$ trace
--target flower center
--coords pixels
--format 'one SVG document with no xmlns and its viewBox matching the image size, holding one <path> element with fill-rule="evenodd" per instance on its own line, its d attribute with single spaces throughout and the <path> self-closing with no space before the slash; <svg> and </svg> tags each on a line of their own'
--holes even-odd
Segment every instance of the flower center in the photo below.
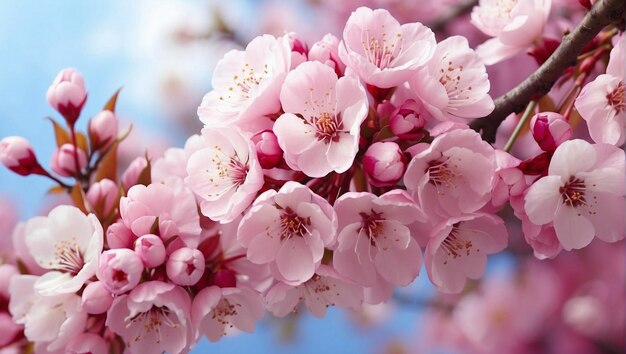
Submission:
<svg viewBox="0 0 626 354">
<path fill-rule="evenodd" d="M 370 215 L 362 212 L 358 214 L 362 217 L 362 225 L 360 231 L 365 232 L 368 236 L 371 245 L 376 247 L 376 238 L 382 233 L 384 228 L 382 222 L 382 221 L 386 219 L 382 218 L 382 213 L 378 213 L 373 210 L 372 209 Z"/>
<path fill-rule="evenodd" d="M 342 127 L 342 122 L 338 121 L 336 116 L 326 112 L 321 113 L 319 117 L 313 117 L 313 122 L 316 128 L 316 138 L 327 143 L 331 141 L 336 142 L 339 138 L 338 132 Z"/>
<path fill-rule="evenodd" d="M 606 97 L 608 101 L 608 104 L 614 108 L 617 114 L 621 114 L 620 113 L 625 110 L 626 106 L 625 99 L 625 94 L 626 86 L 622 80 L 615 89 L 610 93 Z"/>
<path fill-rule="evenodd" d="M 242 162 L 240 157 L 235 152 L 233 156 L 231 156 L 223 152 L 222 148 L 216 145 L 214 148 L 214 154 L 210 161 L 214 164 L 214 168 L 208 168 L 206 172 L 212 185 L 211 192 L 206 195 L 210 198 L 219 197 L 234 187 L 236 189 L 245 182 L 249 169 L 248 162 Z"/>
<path fill-rule="evenodd" d="M 216 320 L 219 323 L 225 326 L 228 325 L 232 328 L 232 324 L 230 324 L 229 318 L 237 315 L 238 313 L 237 308 L 242 306 L 239 303 L 231 304 L 229 300 L 222 298 L 213 310 L 212 315 L 212 319 Z"/>
<path fill-rule="evenodd" d="M 254 71 L 256 70 L 247 63 L 240 69 L 240 73 L 233 76 L 232 83 L 228 88 L 226 94 L 219 96 L 219 100 L 237 104 L 250 99 L 257 87 L 261 84 L 264 79 L 270 75 L 270 71 L 267 64 L 264 65 L 262 72 Z"/>
<path fill-rule="evenodd" d="M 177 328 L 178 324 L 172 321 L 170 317 L 171 312 L 169 308 L 153 306 L 148 311 L 140 313 L 131 318 L 126 320 L 129 326 L 140 322 L 143 326 L 143 331 L 142 329 L 132 341 L 136 342 L 140 341 L 144 335 L 154 331 L 156 335 L 156 342 L 160 343 L 162 339 L 161 332 L 161 326 L 164 325 L 171 328 Z M 132 345 L 129 341 L 128 346 Z"/>
<path fill-rule="evenodd" d="M 300 236 L 300 237 L 309 232 L 307 226 L 311 225 L 311 221 L 310 218 L 304 219 L 298 216 L 291 208 L 287 207 L 281 214 L 280 218 L 281 226 L 281 230 L 280 237 L 281 241 L 289 238 L 293 236 Z"/>
<path fill-rule="evenodd" d="M 441 186 L 449 188 L 454 187 L 453 179 L 459 176 L 451 170 L 448 165 L 448 157 L 442 161 L 441 159 L 430 161 L 428 164 L 427 172 L 429 173 L 429 182 L 437 187 Z"/>
<path fill-rule="evenodd" d="M 464 239 L 459 231 L 459 222 L 453 226 L 453 227 L 446 239 L 442 242 L 441 247 L 445 253 L 446 257 L 444 264 L 447 264 L 449 258 L 456 259 L 464 256 L 469 256 L 473 248 L 472 240 Z M 480 251 L 479 249 L 476 249 L 476 253 Z"/>
<path fill-rule="evenodd" d="M 84 266 L 84 261 L 83 256 L 76 242 L 76 240 L 73 236 L 70 240 L 63 240 L 55 245 L 55 252 L 54 250 L 56 264 L 50 263 L 51 269 L 57 270 L 57 271 L 69 273 L 73 276 L 77 275 Z"/>
<path fill-rule="evenodd" d="M 586 206 L 587 204 L 585 197 L 585 185 L 583 180 L 571 176 L 568 182 L 564 186 L 560 187 L 559 191 L 561 194 L 563 204 L 572 206 L 570 207 Z"/>
<path fill-rule="evenodd" d="M 373 64 L 379 68 L 382 69 L 392 66 L 393 62 L 398 56 L 398 54 L 402 51 L 403 43 L 402 33 L 397 33 L 394 38 L 389 38 L 385 32 L 381 33 L 379 37 L 371 35 L 369 29 L 368 29 L 363 32 L 362 36 L 366 36 L 362 40 L 362 44 L 366 58 Z M 384 24 L 381 28 L 384 30 Z"/>
</svg>

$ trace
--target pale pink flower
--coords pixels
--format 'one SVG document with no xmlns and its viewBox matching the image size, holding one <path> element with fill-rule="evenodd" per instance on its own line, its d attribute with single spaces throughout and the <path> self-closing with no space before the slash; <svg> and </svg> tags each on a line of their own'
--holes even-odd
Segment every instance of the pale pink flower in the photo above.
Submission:
<svg viewBox="0 0 626 354">
<path fill-rule="evenodd" d="M 12 243 L 15 258 L 20 260 L 29 274 L 36 275 L 41 275 L 47 272 L 47 269 L 40 267 L 31 253 L 26 243 L 26 224 L 22 222 L 18 224 L 14 227 L 13 232 L 10 239 L 10 243 Z"/>
<path fill-rule="evenodd" d="M 311 279 L 297 286 L 291 286 L 281 282 L 274 284 L 267 293 L 265 297 L 268 310 L 278 317 L 284 317 L 297 310 L 299 303 L 303 302 L 309 312 L 316 317 L 320 318 L 324 317 L 327 308 L 331 306 L 336 306 L 342 308 L 359 309 L 363 301 L 363 287 L 349 282 L 343 279 L 334 271 L 332 267 L 325 265 L 320 265 Z"/>
<path fill-rule="evenodd" d="M 140 282 L 144 268 L 142 261 L 136 253 L 129 249 L 122 248 L 104 251 L 100 257 L 99 264 L 96 274 L 98 278 L 109 292 L 116 294 L 122 294 L 135 288 Z"/>
<path fill-rule="evenodd" d="M 353 12 L 347 22 L 343 32 L 343 40 L 339 46 L 339 56 L 349 69 L 353 70 L 364 82 L 382 88 L 389 88 L 402 84 L 415 72 L 417 68 L 424 64 L 432 57 L 436 44 L 433 32 L 420 23 L 410 23 L 402 25 L 385 9 L 372 10 L 365 7 L 360 7 Z"/>
<path fill-rule="evenodd" d="M 115 299 L 112 306 L 107 314 L 106 324 L 112 331 L 121 336 L 127 349 L 131 353 L 160 353 L 165 352 L 173 354 L 186 352 L 193 343 L 193 328 L 190 320 L 191 301 L 189 295 L 181 288 L 172 284 L 156 281 L 150 281 L 141 284 L 127 295 L 123 295 Z"/>
<path fill-rule="evenodd" d="M 87 98 L 87 93 L 85 89 L 84 80 L 82 74 L 73 68 L 67 68 L 60 71 L 47 91 L 45 95 L 50 106 L 62 114 L 67 121 L 69 125 L 73 125 L 78 118 Z"/>
<path fill-rule="evenodd" d="M 328 33 L 321 40 L 313 44 L 309 50 L 308 57 L 310 61 L 318 61 L 327 65 L 333 69 L 338 76 L 343 75 L 346 67 L 339 57 L 338 51 L 339 43 L 339 39 L 332 34 Z"/>
<path fill-rule="evenodd" d="M 395 135 L 402 139 L 412 140 L 420 138 L 423 134 L 423 129 L 426 124 L 426 120 L 424 116 L 425 110 L 423 103 L 420 100 L 408 99 L 406 101 L 392 111 L 389 116 L 389 122 L 390 128 L 394 135 Z M 379 105 L 379 110 L 382 105 Z"/>
<path fill-rule="evenodd" d="M 203 148 L 199 149 L 190 156 L 186 167 L 188 175 L 184 183 L 199 197 L 201 212 L 213 220 L 227 223 L 239 216 L 252 202 L 264 183 L 264 179 L 262 169 L 258 161 L 255 148 L 251 140 L 236 128 L 223 126 L 206 126 L 202 131 Z"/>
<path fill-rule="evenodd" d="M 109 292 L 101 281 L 96 281 L 88 284 L 83 291 L 81 298 L 82 300 L 82 306 L 85 311 L 90 314 L 101 314 L 107 312 L 113 301 L 113 295 Z"/>
<path fill-rule="evenodd" d="M 85 215 L 77 208 L 72 206 L 62 205 L 53 209 L 47 217 L 36 217 L 29 220 L 25 227 L 25 241 L 30 253 L 39 266 L 50 271 L 38 278 L 35 288 L 43 295 L 50 295 L 76 292 L 95 274 L 98 260 L 103 247 L 103 231 L 99 221 L 93 214 Z"/>
<path fill-rule="evenodd" d="M 110 353 L 109 346 L 103 338 L 97 334 L 91 333 L 82 333 L 82 334 L 75 336 L 67 345 L 65 349 L 65 354 L 83 354 L 87 353 L 92 354 L 106 354 Z"/>
<path fill-rule="evenodd" d="M 158 219 L 157 231 L 159 236 L 166 242 L 177 235 L 190 247 L 197 246 L 200 231 L 199 218 L 195 199 L 190 192 L 182 190 L 177 193 L 171 188 L 162 184 L 151 184 L 147 186 L 137 184 L 129 190 L 126 197 L 122 197 L 120 201 L 120 214 L 125 225 L 137 236 L 154 233 L 153 227 Z"/>
<path fill-rule="evenodd" d="M 477 53 L 486 65 L 491 65 L 514 56 L 531 46 L 535 40 L 541 36 L 551 8 L 551 0 L 480 0 L 479 5 L 474 7 L 471 16 L 471 21 L 476 27 L 489 36 L 493 37 L 477 47 Z"/>
<path fill-rule="evenodd" d="M 624 44 L 626 36 L 621 35 L 617 43 L 611 52 L 606 74 L 599 75 L 595 80 L 587 84 L 582 90 L 575 102 L 575 107 L 587 124 L 591 138 L 597 143 L 604 143 L 619 146 L 623 144 L 626 139 L 624 132 L 626 124 L 626 86 L 624 80 L 625 73 L 624 66 L 626 44 Z"/>
<path fill-rule="evenodd" d="M 530 186 L 525 198 L 524 208 L 530 221 L 538 226 L 553 222 L 556 235 L 565 250 L 579 249 L 587 246 L 595 236 L 606 242 L 614 242 L 624 238 L 625 223 L 624 196 L 626 191 L 624 151 L 609 144 L 593 144 L 577 139 L 565 142 L 556 149 L 549 166 L 548 175 L 538 180 Z"/>
<path fill-rule="evenodd" d="M 502 219 L 494 215 L 476 213 L 451 218 L 435 226 L 432 231 L 425 252 L 425 264 L 430 280 L 440 291 L 448 293 L 458 293 L 462 291 L 467 278 L 474 279 L 480 278 L 484 272 L 487 260 L 487 255 L 501 251 L 507 246 L 507 231 Z"/>
<path fill-rule="evenodd" d="M 211 286 L 202 290 L 195 296 L 192 307 L 192 318 L 194 326 L 197 330 L 196 339 L 202 335 L 206 336 L 211 342 L 216 342 L 234 328 L 250 333 L 254 331 L 255 325 L 263 316 L 265 311 L 261 296 L 258 292 L 244 288 L 222 288 L 215 286 Z"/>
<path fill-rule="evenodd" d="M 145 267 L 150 268 L 154 268 L 159 266 L 165 262 L 166 256 L 166 250 L 162 239 L 156 235 L 150 234 L 142 236 L 136 240 L 134 249 L 136 254 L 141 258 Z"/>
<path fill-rule="evenodd" d="M 245 51 L 233 50 L 225 54 L 223 58 L 217 63 L 212 80 L 213 89 L 203 99 L 198 111 L 199 118 L 204 123 L 211 126 L 216 123 L 225 124 L 235 124 L 243 130 L 253 132 L 271 128 L 271 120 L 265 115 L 272 115 L 280 112 L 279 92 L 286 74 L 290 70 L 291 50 L 288 39 L 284 37 L 277 39 L 269 34 L 254 38 L 247 46 Z"/>
<path fill-rule="evenodd" d="M 416 278 L 420 270 L 422 254 L 419 245 L 412 236 L 408 226 L 419 219 L 421 213 L 411 198 L 404 191 L 396 190 L 378 197 L 370 193 L 349 192 L 341 196 L 336 202 L 334 206 L 338 216 L 339 228 L 338 242 L 333 257 L 333 265 L 339 274 L 361 285 L 368 287 L 376 287 L 380 282 L 401 286 L 408 285 Z"/>
<path fill-rule="evenodd" d="M 496 163 L 495 178 L 495 182 L 493 186 L 490 205 L 484 208 L 490 208 L 489 211 L 495 212 L 505 205 L 508 200 L 513 196 L 520 196 L 526 189 L 527 185 L 522 171 L 518 167 L 521 161 L 510 154 L 501 150 L 495 150 Z"/>
<path fill-rule="evenodd" d="M 483 117 L 492 112 L 494 108 L 494 103 L 488 93 L 490 86 L 485 67 L 476 54 L 469 46 L 467 39 L 461 36 L 454 36 L 446 39 L 438 44 L 432 59 L 424 66 L 409 81 L 411 88 L 423 103 L 427 111 L 435 118 L 441 121 L 448 120 L 465 123 L 471 119 Z"/>
<path fill-rule="evenodd" d="M 9 305 L 9 309 L 15 322 L 24 325 L 24 335 L 32 342 L 42 343 L 47 351 L 61 351 L 74 336 L 83 332 L 87 321 L 87 315 L 82 309 L 80 296 L 73 294 L 61 294 L 45 296 L 41 296 L 35 288 L 39 277 L 28 275 L 21 275 L 13 277 L 10 288 L 11 297 Z"/>
<path fill-rule="evenodd" d="M 446 218 L 476 211 L 482 207 L 490 200 L 495 171 L 495 153 L 493 148 L 487 143 L 482 140 L 479 134 L 469 129 L 456 129 L 438 136 L 434 139 L 431 145 L 416 154 L 411 161 L 404 176 L 404 183 L 424 212 L 431 218 Z"/>
<path fill-rule="evenodd" d="M 310 279 L 321 262 L 325 247 L 330 245 L 335 241 L 337 226 L 337 218 L 334 210 L 327 201 L 314 193 L 307 187 L 289 180 L 279 191 L 269 190 L 260 195 L 242 219 L 237 232 L 237 237 L 241 245 L 247 248 L 247 258 L 252 262 L 258 264 L 269 264 L 273 274 L 276 278 L 291 285 L 298 285 Z"/>
<path fill-rule="evenodd" d="M 394 186 L 397 182 L 401 180 L 407 165 L 407 159 L 396 142 L 376 142 L 369 146 L 362 159 L 363 169 L 368 178 L 370 184 L 377 187 L 381 187 Z"/>
<path fill-rule="evenodd" d="M 199 250 L 186 247 L 182 247 L 171 253 L 166 264 L 166 273 L 169 279 L 175 284 L 183 286 L 191 286 L 198 282 L 198 281 L 203 274 L 205 269 L 205 259 L 203 255 Z"/>
<path fill-rule="evenodd" d="M 555 258 L 563 249 L 556 235 L 553 223 L 549 223 L 542 225 L 534 225 L 529 219 L 524 208 L 524 199 L 529 189 L 525 189 L 522 194 L 510 197 L 509 201 L 516 217 L 521 220 L 522 226 L 521 230 L 525 240 L 532 249 L 535 257 L 540 260 Z"/>
<path fill-rule="evenodd" d="M 281 115 L 275 123 L 273 128 L 287 163 L 291 168 L 302 171 L 310 177 L 322 177 L 332 171 L 340 173 L 349 169 L 358 150 L 358 142 L 361 124 L 368 114 L 368 104 L 364 89 L 355 78 L 349 77 L 338 78 L 331 68 L 318 62 L 306 62 L 288 74 L 283 86 L 280 98 L 285 114 Z"/>
</svg>

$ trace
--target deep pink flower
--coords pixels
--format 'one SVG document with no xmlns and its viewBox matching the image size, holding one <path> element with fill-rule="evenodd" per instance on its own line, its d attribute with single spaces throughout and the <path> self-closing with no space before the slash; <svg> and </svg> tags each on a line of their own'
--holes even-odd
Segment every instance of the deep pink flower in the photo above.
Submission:
<svg viewBox="0 0 626 354">
<path fill-rule="evenodd" d="M 203 255 L 199 250 L 186 247 L 182 247 L 169 255 L 166 265 L 166 272 L 169 279 L 175 284 L 183 286 L 191 286 L 198 282 L 205 269 L 205 259 Z"/>
<path fill-rule="evenodd" d="M 25 176 L 34 173 L 40 174 L 44 172 L 35 155 L 32 145 L 24 138 L 17 136 L 4 137 L 0 142 L 0 162 L 7 168 L 20 175 Z"/>
<path fill-rule="evenodd" d="M 425 264 L 430 279 L 440 291 L 448 293 L 458 293 L 463 290 L 466 278 L 477 279 L 482 276 L 487 262 L 487 255 L 501 251 L 507 246 L 507 231 L 503 221 L 499 217 L 489 214 L 467 214 L 467 215 L 451 218 L 435 226 L 430 236 L 430 240 L 426 247 L 425 254 Z"/>
<path fill-rule="evenodd" d="M 327 201 L 314 193 L 307 187 L 289 180 L 279 191 L 269 190 L 260 195 L 242 219 L 237 232 L 237 237 L 242 246 L 247 247 L 247 258 L 252 262 L 258 264 L 269 264 L 275 277 L 284 282 L 294 285 L 300 284 L 310 279 L 321 262 L 325 247 L 330 245 L 335 241 L 337 226 L 337 218 L 334 210 Z"/>
<path fill-rule="evenodd" d="M 197 330 L 196 339 L 202 335 L 206 336 L 211 342 L 215 342 L 228 333 L 232 327 L 250 333 L 254 331 L 255 323 L 259 321 L 263 316 L 265 311 L 261 296 L 257 292 L 244 288 L 220 288 L 216 286 L 211 286 L 199 292 L 194 299 L 192 310 L 192 317 L 194 326 Z"/>
<path fill-rule="evenodd" d="M 494 108 L 494 103 L 488 93 L 490 86 L 485 67 L 476 54 L 469 46 L 467 39 L 461 36 L 454 36 L 446 39 L 438 44 L 433 56 L 427 64 L 418 70 L 418 74 L 414 75 L 409 82 L 411 88 L 423 103 L 427 111 L 435 118 L 442 121 L 448 120 L 465 123 L 471 119 L 483 117 L 492 112 Z"/>
<path fill-rule="evenodd" d="M 420 138 L 423 134 L 422 130 L 426 124 L 426 120 L 424 116 L 425 110 L 424 106 L 420 100 L 408 99 L 398 107 L 391 112 L 389 118 L 389 123 L 391 131 L 397 136 L 402 139 L 412 140 Z M 383 105 L 379 105 L 379 116 L 380 114 L 380 107 Z"/>
<path fill-rule="evenodd" d="M 479 134 L 469 129 L 459 129 L 450 131 L 436 137 L 430 146 L 416 154 L 411 161 L 404 176 L 404 183 L 424 212 L 431 218 L 446 218 L 450 216 L 456 216 L 477 211 L 490 200 L 495 174 L 495 153 L 493 148 L 487 143 L 482 140 Z"/>
<path fill-rule="evenodd" d="M 191 193 L 184 190 L 176 192 L 171 188 L 162 184 L 150 184 L 149 186 L 135 185 L 129 190 L 126 197 L 122 197 L 120 201 L 120 213 L 125 225 L 136 235 L 140 236 L 156 232 L 152 229 L 158 219 L 157 231 L 159 236 L 166 242 L 177 235 L 190 247 L 197 246 L 200 232 L 199 217 L 195 199 Z"/>
<path fill-rule="evenodd" d="M 552 152 L 562 143 L 570 139 L 572 135 L 572 127 L 560 114 L 552 112 L 544 112 L 536 114 L 532 119 L 530 123 L 531 131 L 535 140 L 538 143 L 542 150 Z"/>
<path fill-rule="evenodd" d="M 280 98 L 285 113 L 278 118 L 273 128 L 287 163 L 291 168 L 302 171 L 310 177 L 322 177 L 332 171 L 343 172 L 350 168 L 358 149 L 358 141 L 361 124 L 367 115 L 368 105 L 364 89 L 353 77 L 338 78 L 331 68 L 318 62 L 306 62 L 288 74 L 282 89 Z"/>
<path fill-rule="evenodd" d="M 530 186 L 525 198 L 525 209 L 530 221 L 538 226 L 553 222 L 558 239 L 565 250 L 579 249 L 587 246 L 595 236 L 607 242 L 614 242 L 624 238 L 625 222 L 624 216 L 625 212 L 624 196 L 626 192 L 624 151 L 609 144 L 593 144 L 577 139 L 565 142 L 557 148 L 551 160 L 547 176 L 538 180 Z"/>
<path fill-rule="evenodd" d="M 333 265 L 339 274 L 365 287 L 375 287 L 382 283 L 389 283 L 396 286 L 402 286 L 407 285 L 413 281 L 419 273 L 422 257 L 420 247 L 411 235 L 408 225 L 418 220 L 421 214 L 413 200 L 404 191 L 396 190 L 378 197 L 370 193 L 349 192 L 341 196 L 336 202 L 334 207 L 338 215 L 339 223 L 339 230 L 338 241 L 333 258 Z"/>
<path fill-rule="evenodd" d="M 283 317 L 295 311 L 300 303 L 303 302 L 309 312 L 316 317 L 320 318 L 324 317 L 327 308 L 331 306 L 336 306 L 342 308 L 360 309 L 363 301 L 363 287 L 344 280 L 334 271 L 332 267 L 325 265 L 320 265 L 311 279 L 297 286 L 291 286 L 281 282 L 274 284 L 267 293 L 265 297 L 268 310 L 278 317 Z"/>
<path fill-rule="evenodd" d="M 243 130 L 255 133 L 262 130 L 271 128 L 271 120 L 263 116 L 275 114 L 280 111 L 279 92 L 286 74 L 290 70 L 291 50 L 288 39 L 284 37 L 277 39 L 269 34 L 254 38 L 247 46 L 245 51 L 233 50 L 225 54 L 223 58 L 217 63 L 212 80 L 213 90 L 204 97 L 202 103 L 198 109 L 198 114 L 202 122 L 210 126 L 216 123 L 223 124 L 234 124 Z"/>
<path fill-rule="evenodd" d="M 514 56 L 529 47 L 541 36 L 551 8 L 551 0 L 480 0 L 479 5 L 474 7 L 471 16 L 471 22 L 484 33 L 494 38 L 490 39 L 478 46 L 477 53 L 486 65 L 491 65 Z"/>
<path fill-rule="evenodd" d="M 402 25 L 385 9 L 372 10 L 365 7 L 360 7 L 353 12 L 347 22 L 343 34 L 343 40 L 339 46 L 339 56 L 349 69 L 353 70 L 364 82 L 382 88 L 387 88 L 398 86 L 406 81 L 415 72 L 417 68 L 424 64 L 432 57 L 436 44 L 433 32 L 420 23 L 411 23 Z"/>
<path fill-rule="evenodd" d="M 191 301 L 188 294 L 181 288 L 172 284 L 156 281 L 150 281 L 137 286 L 130 294 L 117 297 L 107 314 L 106 325 L 114 332 L 122 337 L 127 349 L 132 353 L 160 353 L 165 352 L 173 354 L 185 352 L 193 345 L 193 329 L 191 321 Z"/>
<path fill-rule="evenodd" d="M 202 137 L 203 148 L 199 149 L 190 156 L 186 167 L 188 175 L 184 183 L 199 197 L 201 212 L 213 220 L 226 223 L 231 221 L 240 215 L 252 202 L 264 183 L 262 168 L 258 161 L 255 148 L 251 140 L 236 128 L 223 126 L 206 126 L 202 131 Z"/>
<path fill-rule="evenodd" d="M 30 253 L 39 266 L 50 271 L 38 278 L 35 288 L 43 295 L 51 295 L 76 292 L 93 276 L 95 275 L 99 257 L 103 247 L 103 231 L 99 221 L 93 214 L 85 215 L 77 207 L 62 205 L 53 209 L 47 217 L 36 217 L 29 220 L 25 227 L 25 241 Z"/>
</svg>

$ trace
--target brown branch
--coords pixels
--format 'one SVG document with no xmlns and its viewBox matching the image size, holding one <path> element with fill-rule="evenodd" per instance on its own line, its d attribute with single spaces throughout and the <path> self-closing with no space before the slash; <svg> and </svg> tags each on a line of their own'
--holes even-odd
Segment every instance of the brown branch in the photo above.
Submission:
<svg viewBox="0 0 626 354">
<path fill-rule="evenodd" d="M 433 21 L 427 24 L 432 31 L 436 33 L 445 29 L 449 22 L 458 17 L 468 12 L 477 4 L 478 0 L 465 0 L 456 6 L 449 7 L 447 11 Z"/>
<path fill-rule="evenodd" d="M 586 44 L 590 41 L 607 25 L 623 21 L 625 4 L 623 0 L 599 0 L 572 32 L 564 36 L 562 42 L 553 54 L 531 75 L 516 87 L 496 99 L 494 111 L 486 117 L 474 120 L 470 125 L 472 129 L 482 133 L 483 139 L 491 143 L 495 142 L 496 130 L 506 117 L 512 113 L 522 111 L 530 100 L 537 99 L 548 93 L 554 84 L 567 68 L 575 64 L 578 56 Z"/>
</svg>

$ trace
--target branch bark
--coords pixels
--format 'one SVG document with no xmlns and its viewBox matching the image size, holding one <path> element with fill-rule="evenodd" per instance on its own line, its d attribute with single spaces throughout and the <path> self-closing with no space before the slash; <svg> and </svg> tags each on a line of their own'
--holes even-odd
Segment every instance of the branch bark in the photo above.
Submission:
<svg viewBox="0 0 626 354">
<path fill-rule="evenodd" d="M 530 100 L 539 98 L 548 93 L 554 84 L 567 68 L 576 64 L 576 59 L 586 44 L 590 41 L 607 25 L 620 22 L 624 20 L 625 5 L 624 0 L 599 0 L 592 8 L 574 30 L 563 37 L 562 42 L 552 55 L 532 74 L 517 86 L 494 101 L 495 105 L 494 111 L 486 117 L 474 120 L 470 125 L 472 129 L 482 133 L 483 139 L 491 143 L 495 142 L 495 138 L 497 129 L 507 116 L 514 112 L 519 112 L 523 110 Z"/>
</svg>

